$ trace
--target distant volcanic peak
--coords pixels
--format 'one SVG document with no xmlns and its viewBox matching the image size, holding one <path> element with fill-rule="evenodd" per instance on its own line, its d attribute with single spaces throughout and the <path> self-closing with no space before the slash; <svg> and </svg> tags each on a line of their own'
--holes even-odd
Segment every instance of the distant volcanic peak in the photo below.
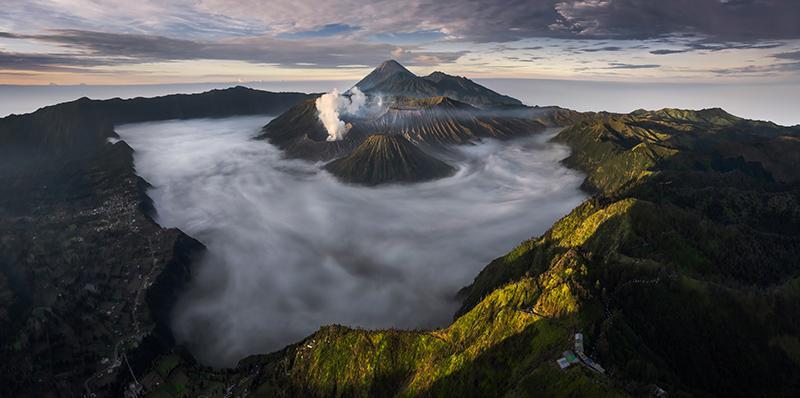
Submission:
<svg viewBox="0 0 800 398">
<path fill-rule="evenodd" d="M 379 134 L 403 136 L 412 142 L 431 147 L 466 144 L 486 138 L 504 139 L 541 131 L 545 126 L 539 119 L 551 125 L 566 125 L 568 122 L 553 122 L 546 118 L 553 110 L 526 108 L 513 98 L 501 95 L 477 84 L 466 78 L 449 76 L 441 72 L 435 72 L 425 78 L 417 77 L 394 61 L 387 61 L 373 71 L 354 87 L 366 93 L 362 96 L 330 93 L 320 96 L 338 100 L 327 105 L 336 112 L 322 112 L 317 100 L 308 101 L 291 108 L 264 127 L 261 137 L 268 139 L 291 156 L 315 161 L 335 159 L 344 156 L 353 164 L 369 157 L 350 157 L 356 155 L 353 151 L 372 135 Z M 327 115 L 345 132 L 332 141 L 330 131 L 322 121 Z M 364 177 L 364 183 L 373 184 L 381 178 Z M 386 173 L 390 181 L 397 181 L 399 173 Z M 403 156 L 387 156 L 379 159 L 403 159 Z M 367 169 L 373 166 L 362 165 L 354 168 Z M 374 163 L 383 168 L 383 162 Z M 376 144 L 371 140 L 367 146 Z M 567 115 L 562 119 L 573 119 Z"/>
<path fill-rule="evenodd" d="M 390 74 L 400 72 L 411 75 L 414 74 L 411 72 L 395 60 L 386 60 L 374 70 L 381 73 Z"/>
<path fill-rule="evenodd" d="M 387 60 L 376 68 L 354 86 L 364 91 L 372 90 L 389 80 L 405 80 L 418 78 L 414 74 L 397 62 L 393 60 Z"/>
<path fill-rule="evenodd" d="M 446 96 L 478 107 L 489 108 L 512 105 L 519 106 L 523 103 L 516 99 L 496 92 L 478 84 L 467 78 L 458 76 L 452 76 L 439 71 L 434 72 L 424 77 L 418 77 L 395 61 L 391 60 L 385 62 L 356 84 L 358 88 L 365 92 L 371 92 L 391 96 L 427 97 Z"/>
<path fill-rule="evenodd" d="M 347 156 L 336 160 L 325 166 L 327 170 L 345 182 L 367 185 L 375 185 L 396 182 L 417 182 L 441 178 L 451 175 L 456 170 L 446 163 L 426 153 L 404 137 L 400 135 L 371 135 Z"/>
</svg>

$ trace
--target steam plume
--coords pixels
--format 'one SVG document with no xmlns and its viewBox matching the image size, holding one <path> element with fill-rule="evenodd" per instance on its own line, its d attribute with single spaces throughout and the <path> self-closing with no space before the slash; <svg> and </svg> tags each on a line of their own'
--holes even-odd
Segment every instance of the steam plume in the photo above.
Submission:
<svg viewBox="0 0 800 398">
<path fill-rule="evenodd" d="M 366 95 L 356 87 L 354 87 L 348 91 L 350 95 L 341 95 L 337 88 L 317 98 L 315 103 L 319 118 L 328 133 L 327 141 L 335 141 L 342 140 L 349 130 L 349 126 L 344 123 L 340 118 L 340 114 L 357 114 L 366 102 Z"/>
</svg>

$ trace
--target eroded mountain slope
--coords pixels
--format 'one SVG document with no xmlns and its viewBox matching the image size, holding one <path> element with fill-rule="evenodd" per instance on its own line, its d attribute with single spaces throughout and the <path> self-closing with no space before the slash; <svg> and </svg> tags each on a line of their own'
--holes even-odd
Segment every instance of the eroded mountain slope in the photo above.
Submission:
<svg viewBox="0 0 800 398">
<path fill-rule="evenodd" d="M 147 184 L 134 173 L 132 148 L 123 142 L 112 143 L 116 138 L 114 124 L 188 117 L 219 117 L 240 114 L 278 113 L 307 96 L 299 93 L 271 93 L 239 87 L 193 95 L 177 95 L 146 99 L 94 101 L 86 98 L 44 108 L 34 113 L 0 118 L 0 298 L 0 351 L 4 360 L 0 367 L 0 381 L 4 396 L 79 396 L 90 393 L 99 396 L 121 396 L 127 363 L 137 372 L 147 368 L 154 356 L 173 347 L 168 322 L 173 302 L 191 273 L 191 258 L 203 251 L 203 245 L 177 230 L 160 228 L 151 218 L 153 208 L 146 194 Z"/>
<path fill-rule="evenodd" d="M 800 216 L 795 149 L 799 129 L 739 119 L 720 110 L 687 111 L 672 109 L 623 115 L 599 114 L 561 132 L 556 139 L 574 148 L 567 163 L 587 172 L 586 185 L 597 193 L 542 235 L 531 239 L 489 264 L 461 294 L 465 303 L 450 327 L 433 331 L 367 331 L 340 326 L 326 327 L 303 341 L 275 354 L 248 358 L 224 381 L 234 392 L 256 396 L 494 396 L 647 395 L 661 388 L 676 396 L 737 395 L 795 396 L 800 390 L 795 375 L 800 374 L 800 328 L 796 321 L 800 316 Z M 604 376 L 581 367 L 560 371 L 554 362 L 571 344 L 571 334 L 580 331 L 587 337 L 586 352 L 608 370 Z M 784 149 L 772 151 L 779 142 Z"/>
<path fill-rule="evenodd" d="M 375 185 L 383 183 L 416 182 L 424 181 L 448 176 L 456 172 L 453 167 L 421 150 L 403 136 L 397 135 L 371 135 L 362 144 L 351 153 L 326 165 L 326 169 L 344 181 L 366 185 Z"/>
</svg>

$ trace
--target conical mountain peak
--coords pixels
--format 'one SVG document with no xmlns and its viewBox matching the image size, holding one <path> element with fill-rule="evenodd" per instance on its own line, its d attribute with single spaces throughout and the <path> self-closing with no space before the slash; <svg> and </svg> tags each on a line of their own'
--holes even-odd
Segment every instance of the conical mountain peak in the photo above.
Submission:
<svg viewBox="0 0 800 398">
<path fill-rule="evenodd" d="M 387 60 L 380 65 L 355 85 L 362 91 L 368 91 L 385 85 L 389 82 L 410 80 L 416 78 L 416 76 L 395 60 Z"/>
<path fill-rule="evenodd" d="M 411 72 L 398 62 L 392 59 L 385 61 L 374 70 L 380 72 L 389 74 L 399 72 L 404 72 L 410 74 L 414 74 Z"/>
<path fill-rule="evenodd" d="M 430 180 L 445 177 L 455 172 L 454 168 L 440 160 L 426 153 L 402 135 L 383 135 L 378 134 L 370 136 L 347 156 L 336 160 L 326 165 L 326 169 L 343 181 L 365 185 L 376 185 L 386 183 L 416 182 Z"/>
</svg>

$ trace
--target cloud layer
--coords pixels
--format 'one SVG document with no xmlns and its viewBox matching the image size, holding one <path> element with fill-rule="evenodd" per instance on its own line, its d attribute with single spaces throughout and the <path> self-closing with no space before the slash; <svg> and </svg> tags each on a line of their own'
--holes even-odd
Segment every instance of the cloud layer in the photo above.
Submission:
<svg viewBox="0 0 800 398">
<path fill-rule="evenodd" d="M 15 71 L 81 73 L 129 65 L 145 74 L 154 72 L 140 65 L 201 60 L 230 61 L 288 69 L 324 69 L 374 66 L 391 57 L 411 66 L 430 67 L 457 65 L 493 70 L 530 69 L 531 64 L 568 63 L 580 74 L 608 75 L 607 70 L 623 70 L 610 63 L 660 65 L 667 68 L 626 68 L 629 74 L 671 70 L 676 77 L 699 72 L 695 64 L 706 63 L 705 76 L 720 76 L 715 70 L 743 71 L 767 67 L 750 62 L 766 54 L 751 52 L 776 48 L 775 54 L 797 51 L 800 44 L 800 2 L 792 0 L 684 0 L 662 1 L 640 0 L 425 0 L 391 1 L 332 0 L 328 1 L 288 0 L 177 0 L 173 1 L 141 0 L 133 3 L 120 0 L 8 0 L 0 19 L 0 71 Z M 713 55 L 700 61 L 692 55 L 742 51 L 741 59 L 726 59 L 724 65 Z M 500 62 L 487 47 L 501 43 L 515 50 Z M 682 65 L 636 60 L 643 55 L 685 59 Z M 794 67 L 776 67 L 771 72 L 793 75 Z M 575 69 L 575 62 L 593 62 L 595 67 Z M 637 40 L 636 46 L 622 44 Z M 614 59 L 602 58 L 613 53 Z"/>
<path fill-rule="evenodd" d="M 204 242 L 210 248 L 189 291 L 179 303 L 173 328 L 179 340 L 189 345 L 202 361 L 216 365 L 232 365 L 245 355 L 274 351 L 309 334 L 322 325 L 336 323 L 373 328 L 399 327 L 408 328 L 442 326 L 449 322 L 458 304 L 455 295 L 458 289 L 469 283 L 485 264 L 527 238 L 540 233 L 584 198 L 577 188 L 582 178 L 557 162 L 568 154 L 564 148 L 545 143 L 545 137 L 514 143 L 487 143 L 462 150 L 454 162 L 462 167 L 456 176 L 435 182 L 406 186 L 364 188 L 343 185 L 314 165 L 302 161 L 286 160 L 271 144 L 249 140 L 266 121 L 262 117 L 218 120 L 178 121 L 127 126 L 116 130 L 135 150 L 136 170 L 155 187 L 151 191 L 162 225 L 178 227 Z"/>
<path fill-rule="evenodd" d="M 797 23 L 797 17 L 800 13 L 800 3 L 790 0 L 681 0 L 665 1 L 637 0 L 512 0 L 498 1 L 416 0 L 400 2 L 388 0 L 380 0 L 367 3 L 355 0 L 333 0 L 311 5 L 301 1 L 272 1 L 267 3 L 256 0 L 231 2 L 226 0 L 202 0 L 201 8 L 233 17 L 255 19 L 279 31 L 299 31 L 316 29 L 334 21 L 360 27 L 367 32 L 403 32 L 436 29 L 454 37 L 473 41 L 500 42 L 533 37 L 627 38 L 644 39 L 679 33 L 690 33 L 712 37 L 721 41 L 737 40 L 788 39 L 800 37 L 800 27 Z"/>
<path fill-rule="evenodd" d="M 214 60 L 235 60 L 256 63 L 280 65 L 286 67 L 335 67 L 356 62 L 374 65 L 393 57 L 411 66 L 455 61 L 465 52 L 444 52 L 412 51 L 414 47 L 398 53 L 396 46 L 341 38 L 324 38 L 289 40 L 264 36 L 256 37 L 237 37 L 220 40 L 179 39 L 149 34 L 115 33 L 69 29 L 63 29 L 28 35 L 0 32 L 1 37 L 20 40 L 31 40 L 58 46 L 64 50 L 59 53 L 40 55 L 0 53 L 0 62 L 7 61 L 1 66 L 26 68 L 30 65 L 41 67 L 75 64 L 86 66 L 100 66 L 168 61 L 209 59 Z"/>
</svg>

